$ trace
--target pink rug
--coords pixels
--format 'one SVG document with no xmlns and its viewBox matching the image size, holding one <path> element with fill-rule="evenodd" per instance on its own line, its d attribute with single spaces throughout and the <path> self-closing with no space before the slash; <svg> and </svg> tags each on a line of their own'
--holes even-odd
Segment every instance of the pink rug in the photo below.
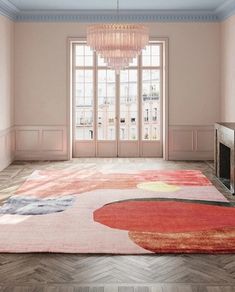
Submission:
<svg viewBox="0 0 235 292">
<path fill-rule="evenodd" d="M 47 170 L 39 170 L 34 172 L 12 197 L 5 201 L 0 208 L 0 252 L 51 252 L 74 253 L 101 253 L 124 254 L 169 253 L 228 253 L 235 252 L 235 207 L 224 198 L 220 193 L 200 171 L 187 170 L 169 171 L 156 170 L 138 171 L 130 173 L 103 173 L 87 168 L 79 171 Z"/>
</svg>

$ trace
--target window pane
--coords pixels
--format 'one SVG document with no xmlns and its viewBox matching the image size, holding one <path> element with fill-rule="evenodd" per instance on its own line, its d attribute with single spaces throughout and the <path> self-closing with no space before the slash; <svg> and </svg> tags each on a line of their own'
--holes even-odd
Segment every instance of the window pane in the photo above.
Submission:
<svg viewBox="0 0 235 292">
<path fill-rule="evenodd" d="M 76 56 L 76 66 L 78 66 L 83 67 L 84 65 L 84 57 L 82 56 Z"/>
<path fill-rule="evenodd" d="M 85 63 L 84 61 L 85 65 L 86 66 L 92 66 L 93 64 L 93 56 L 85 56 Z"/>
<path fill-rule="evenodd" d="M 143 70 L 142 79 L 142 140 L 160 140 L 160 101 L 160 70 L 151 69 L 149 70 Z"/>
<path fill-rule="evenodd" d="M 158 44 L 151 44 L 147 46 L 146 47 L 143 51 L 142 56 L 142 65 L 147 67 L 160 66 L 160 45 Z"/>
<path fill-rule="evenodd" d="M 85 66 L 93 66 L 93 53 L 91 49 L 87 46 L 84 44 L 78 44 L 77 46 L 76 44 L 75 51 L 76 58 L 75 62 L 76 66 L 84 67 Z"/>
<path fill-rule="evenodd" d="M 90 47 L 85 45 L 84 47 L 85 51 L 85 56 L 93 56 L 93 52 Z"/>
<path fill-rule="evenodd" d="M 84 83 L 79 83 L 81 82 L 77 83 L 76 82 L 75 89 L 75 96 L 78 97 L 84 97 L 85 92 L 84 89 Z"/>
<path fill-rule="evenodd" d="M 151 66 L 160 66 L 160 45 L 152 44 L 151 47 Z"/>
<path fill-rule="evenodd" d="M 98 66 L 101 66 L 106 67 L 107 65 L 104 61 L 104 59 L 99 56 L 98 57 Z"/>
<path fill-rule="evenodd" d="M 138 57 L 134 58 L 133 60 L 129 65 L 129 67 L 133 66 L 137 66 L 138 64 Z"/>
<path fill-rule="evenodd" d="M 92 140 L 93 138 L 93 114 L 92 110 L 88 110 L 87 108 L 80 109 L 82 108 L 76 108 L 76 139 L 79 140 Z"/>
<path fill-rule="evenodd" d="M 86 70 L 80 69 L 82 70 L 77 69 L 76 71 L 75 78 L 75 96 L 78 97 L 85 97 L 85 96 L 93 99 L 93 70 Z"/>
<path fill-rule="evenodd" d="M 105 69 L 99 69 L 98 72 L 98 103 L 97 101 L 98 107 L 98 140 L 116 140 L 116 108 L 115 103 L 116 105 L 115 99 L 116 95 L 115 93 L 116 89 L 115 80 L 115 73 L 113 70 Z"/>
<path fill-rule="evenodd" d="M 157 56 L 161 55 L 160 54 L 160 46 L 157 44 L 152 44 L 151 47 L 151 54 Z"/>
<path fill-rule="evenodd" d="M 144 56 L 143 54 L 142 62 L 143 66 L 150 66 L 151 64 L 151 57 L 149 56 Z"/>
<path fill-rule="evenodd" d="M 76 129 L 75 134 L 75 138 L 78 140 L 90 140 L 94 139 L 94 126 L 93 122 L 94 118 L 93 106 L 94 96 L 93 71 L 93 70 L 89 69 L 76 69 L 75 74 L 75 104 L 76 110 L 75 125 Z"/>
<path fill-rule="evenodd" d="M 75 46 L 75 55 L 77 56 L 78 55 L 83 56 L 84 54 L 84 49 L 85 45 L 83 44 L 79 44 Z"/>
<path fill-rule="evenodd" d="M 129 82 L 132 83 L 136 83 L 137 81 L 137 70 L 128 70 L 129 76 Z"/>
<path fill-rule="evenodd" d="M 115 96 L 115 84 L 107 84 L 107 95 L 108 97 L 112 97 Z"/>
<path fill-rule="evenodd" d="M 137 85 L 138 87 L 137 80 L 137 70 L 133 70 L 129 69 L 130 70 L 122 70 L 120 73 L 120 119 L 119 123 L 120 131 L 120 140 L 137 140 L 138 138 L 138 110 L 137 91 L 138 93 Z"/>
<path fill-rule="evenodd" d="M 93 94 L 93 83 L 86 83 L 84 84 L 85 86 L 85 97 L 87 98 L 89 98 L 87 97 L 92 98 Z"/>
<path fill-rule="evenodd" d="M 123 82 L 128 82 L 128 77 L 129 71 L 127 70 L 122 70 L 120 76 L 120 81 Z"/>
<path fill-rule="evenodd" d="M 151 47 L 148 45 L 142 52 L 142 65 L 145 66 L 150 66 L 151 64 Z"/>
<path fill-rule="evenodd" d="M 92 84 L 93 80 L 93 70 L 84 70 L 84 78 L 85 78 L 84 82 L 91 82 Z"/>
</svg>

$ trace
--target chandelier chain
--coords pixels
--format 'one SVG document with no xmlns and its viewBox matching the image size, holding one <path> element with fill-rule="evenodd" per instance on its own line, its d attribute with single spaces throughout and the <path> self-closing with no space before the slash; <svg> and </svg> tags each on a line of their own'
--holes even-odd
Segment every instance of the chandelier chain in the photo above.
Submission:
<svg viewBox="0 0 235 292">
<path fill-rule="evenodd" d="M 117 0 L 117 16 L 118 22 L 120 20 L 119 13 L 119 0 Z"/>
</svg>

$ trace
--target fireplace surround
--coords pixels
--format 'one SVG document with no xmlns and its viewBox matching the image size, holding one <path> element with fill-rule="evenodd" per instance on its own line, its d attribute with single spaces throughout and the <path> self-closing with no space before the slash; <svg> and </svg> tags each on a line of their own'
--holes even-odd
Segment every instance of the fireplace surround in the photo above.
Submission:
<svg viewBox="0 0 235 292">
<path fill-rule="evenodd" d="M 235 188 L 235 173 L 234 169 L 235 165 L 235 159 L 234 155 L 235 149 L 235 123 L 215 123 L 215 155 L 214 159 L 215 167 L 215 173 L 218 178 L 229 190 L 233 195 Z"/>
</svg>

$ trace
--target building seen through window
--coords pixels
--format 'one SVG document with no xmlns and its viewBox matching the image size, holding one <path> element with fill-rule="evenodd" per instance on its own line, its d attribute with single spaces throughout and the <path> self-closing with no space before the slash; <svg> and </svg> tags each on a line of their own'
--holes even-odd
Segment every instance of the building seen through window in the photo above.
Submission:
<svg viewBox="0 0 235 292">
<path fill-rule="evenodd" d="M 95 131 L 98 140 L 115 140 L 119 132 L 119 140 L 138 140 L 140 125 L 142 130 L 140 139 L 147 140 L 160 140 L 160 111 L 161 104 L 160 97 L 161 93 L 160 88 L 160 69 L 157 68 L 160 64 L 159 57 L 159 45 L 152 45 L 147 47 L 142 54 L 142 65 L 138 64 L 138 59 L 134 60 L 133 66 L 120 72 L 119 78 L 117 78 L 114 71 L 107 68 L 100 58 L 98 58 L 98 66 L 95 66 L 93 53 L 85 44 L 76 44 L 76 63 L 74 83 L 75 87 L 75 109 L 76 113 L 75 134 L 77 140 L 93 140 Z M 140 87 L 139 81 L 140 71 L 142 78 Z M 141 107 L 141 114 L 138 113 Z M 119 96 L 117 101 L 117 91 Z M 120 127 L 118 132 L 117 127 Z"/>
</svg>

